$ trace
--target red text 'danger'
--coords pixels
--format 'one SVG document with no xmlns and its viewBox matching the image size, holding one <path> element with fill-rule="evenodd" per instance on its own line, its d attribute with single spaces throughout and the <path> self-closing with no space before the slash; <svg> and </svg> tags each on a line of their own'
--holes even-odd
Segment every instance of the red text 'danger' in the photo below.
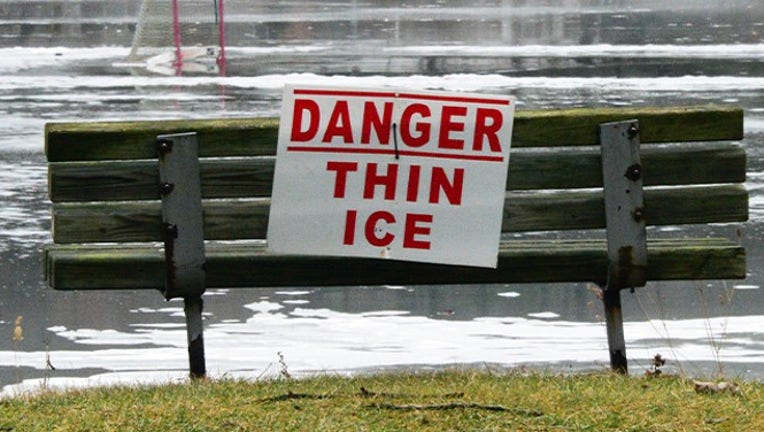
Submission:
<svg viewBox="0 0 764 432">
<path fill-rule="evenodd" d="M 294 143 L 302 143 L 344 145 L 370 145 L 391 146 L 400 142 L 402 149 L 411 149 L 435 151 L 455 151 L 476 153 L 502 154 L 504 145 L 502 131 L 505 124 L 503 112 L 498 108 L 473 105 L 455 105 L 401 101 L 370 101 L 348 100 L 317 101 L 312 99 L 295 99 L 289 140 Z"/>
</svg>

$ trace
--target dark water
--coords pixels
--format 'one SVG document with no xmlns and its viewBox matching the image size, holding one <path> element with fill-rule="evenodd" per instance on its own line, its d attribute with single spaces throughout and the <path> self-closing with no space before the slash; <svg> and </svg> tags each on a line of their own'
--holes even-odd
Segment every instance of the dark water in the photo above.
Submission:
<svg viewBox="0 0 764 432">
<path fill-rule="evenodd" d="M 695 376 L 719 372 L 746 378 L 764 378 L 764 334 L 761 330 L 764 235 L 764 5 L 757 1 L 707 2 L 597 1 L 357 2 L 228 2 L 227 75 L 193 73 L 165 76 L 142 68 L 113 65 L 126 61 L 139 5 L 134 1 L 11 1 L 0 4 L 0 224 L 0 382 L 2 386 L 45 377 L 64 385 L 80 385 L 63 378 L 95 376 L 89 383 L 162 379 L 181 375 L 185 365 L 185 338 L 179 304 L 163 302 L 155 292 L 58 293 L 48 290 L 42 281 L 41 246 L 49 241 L 49 205 L 46 198 L 43 127 L 47 121 L 266 116 L 279 115 L 281 86 L 287 82 L 362 86 L 395 85 L 425 89 L 462 90 L 516 95 L 520 108 L 728 103 L 744 106 L 752 221 L 741 225 L 714 227 L 717 235 L 734 237 L 738 228 L 748 249 L 750 274 L 745 281 L 652 284 L 624 297 L 628 353 L 637 374 L 647 367 L 649 357 L 660 351 L 675 368 Z M 456 363 L 539 364 L 559 369 L 603 367 L 608 361 L 600 306 L 589 287 L 583 284 L 462 287 L 361 287 L 346 289 L 212 291 L 205 302 L 209 368 L 215 373 L 257 376 L 274 372 L 278 352 L 284 353 L 294 371 L 351 371 L 411 365 L 438 366 Z M 16 317 L 22 316 L 23 340 L 13 341 Z M 48 358 L 57 370 L 45 370 Z"/>
</svg>

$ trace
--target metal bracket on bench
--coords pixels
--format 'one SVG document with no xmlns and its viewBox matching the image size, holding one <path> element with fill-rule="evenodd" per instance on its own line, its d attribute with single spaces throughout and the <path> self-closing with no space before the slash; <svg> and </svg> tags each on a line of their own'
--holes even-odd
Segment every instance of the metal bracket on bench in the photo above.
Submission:
<svg viewBox="0 0 764 432">
<path fill-rule="evenodd" d="M 600 124 L 600 135 L 607 234 L 609 268 L 608 273 L 607 289 L 619 289 L 645 286 L 646 281 L 647 257 L 645 211 L 644 207 L 642 169 L 639 151 L 639 125 L 637 120 Z"/>
<path fill-rule="evenodd" d="M 617 122 L 600 124 L 600 142 L 601 150 L 608 253 L 608 264 L 607 281 L 602 292 L 605 312 L 611 369 L 623 373 L 627 373 L 627 364 L 620 294 L 620 289 L 644 286 L 646 282 L 647 262 L 646 229 L 643 193 L 643 174 L 639 150 L 639 124 L 637 119 Z"/>
<path fill-rule="evenodd" d="M 162 205 L 162 217 L 164 234 L 166 273 L 166 281 L 163 293 L 167 299 L 183 297 L 186 320 L 190 372 L 191 378 L 200 378 L 206 376 L 206 364 L 204 350 L 202 313 L 203 307 L 202 295 L 205 290 L 205 256 L 200 174 L 198 156 L 198 145 L 195 132 L 157 136 L 157 150 L 159 157 L 160 190 Z"/>
<path fill-rule="evenodd" d="M 165 244 L 165 257 L 167 269 L 167 275 L 164 294 L 167 299 L 201 296 L 205 290 L 205 272 L 204 268 L 205 258 L 203 222 L 197 141 L 195 132 L 170 135 L 161 135 L 157 137 L 160 180 L 159 188 L 162 202 L 162 216 Z"/>
</svg>

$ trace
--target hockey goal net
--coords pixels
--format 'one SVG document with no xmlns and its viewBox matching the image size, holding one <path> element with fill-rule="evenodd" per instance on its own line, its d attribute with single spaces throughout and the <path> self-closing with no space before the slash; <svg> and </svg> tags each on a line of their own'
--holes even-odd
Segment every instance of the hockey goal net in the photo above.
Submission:
<svg viewBox="0 0 764 432">
<path fill-rule="evenodd" d="M 133 63 L 153 63 L 157 64 L 168 63 L 178 67 L 187 63 L 211 63 L 216 65 L 225 60 L 225 28 L 223 18 L 223 0 L 143 0 L 130 52 L 127 61 Z"/>
</svg>

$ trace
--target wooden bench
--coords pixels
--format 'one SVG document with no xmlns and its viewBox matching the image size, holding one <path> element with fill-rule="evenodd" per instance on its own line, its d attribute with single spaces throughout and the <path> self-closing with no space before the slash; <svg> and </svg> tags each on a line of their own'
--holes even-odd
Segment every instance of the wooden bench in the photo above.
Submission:
<svg viewBox="0 0 764 432">
<path fill-rule="evenodd" d="M 745 251 L 737 239 L 708 238 L 709 224 L 747 221 L 746 151 L 737 141 L 743 138 L 743 112 L 738 108 L 712 106 L 706 107 L 542 110 L 516 112 L 498 267 L 491 269 L 356 258 L 269 255 L 265 246 L 278 126 L 277 119 L 244 119 L 46 124 L 46 150 L 49 163 L 49 192 L 52 203 L 52 244 L 45 248 L 45 276 L 51 288 L 62 290 L 158 289 L 168 297 L 185 298 L 192 377 L 205 374 L 201 314 L 204 287 L 352 286 L 390 284 L 470 284 L 591 281 L 602 287 L 612 368 L 623 372 L 627 369 L 619 290 L 646 285 L 646 281 L 728 279 L 746 277 Z M 203 223 L 202 275 L 189 287 L 177 287 L 175 261 L 177 232 L 163 218 L 163 196 L 174 193 L 159 169 L 169 144 L 198 141 L 198 166 L 184 167 L 183 176 L 201 179 L 201 205 L 184 213 L 190 221 L 197 211 Z M 651 227 L 695 224 L 691 238 L 686 231 Z M 161 138 L 157 136 L 189 132 L 196 133 Z M 515 235 L 532 231 L 532 237 Z"/>
</svg>

